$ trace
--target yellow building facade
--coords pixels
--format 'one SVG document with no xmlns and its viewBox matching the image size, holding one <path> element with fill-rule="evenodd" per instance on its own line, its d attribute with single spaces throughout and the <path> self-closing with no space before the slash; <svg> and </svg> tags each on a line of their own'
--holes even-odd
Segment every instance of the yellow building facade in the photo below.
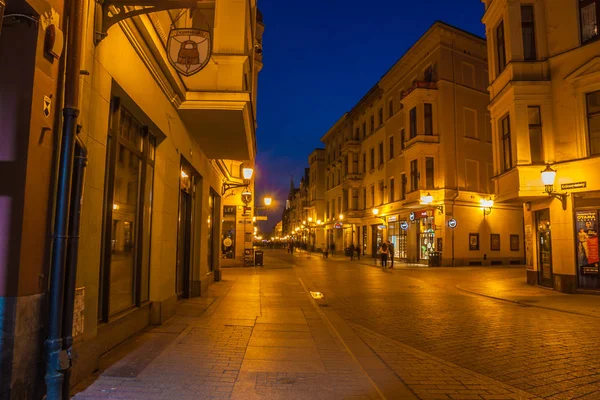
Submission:
<svg viewBox="0 0 600 400">
<path fill-rule="evenodd" d="M 486 40 L 437 21 L 354 107 L 340 119 L 323 137 L 327 159 L 325 220 L 326 236 L 329 246 L 333 244 L 338 254 L 352 244 L 366 254 L 376 257 L 381 241 L 388 240 L 394 244 L 396 258 L 413 263 L 430 263 L 430 257 L 440 257 L 441 265 L 480 265 L 522 263 L 524 258 L 523 214 L 519 206 L 494 200 L 492 182 L 492 138 L 488 111 Z"/>
<path fill-rule="evenodd" d="M 254 189 L 254 178 L 245 179 L 244 168 L 253 168 L 256 155 L 256 96 L 262 61 L 263 21 L 255 1 L 219 0 L 198 2 L 193 12 L 179 2 L 181 9 L 143 13 L 140 7 L 125 7 L 83 0 L 77 14 L 82 16 L 81 66 L 75 66 L 79 81 L 76 164 L 87 160 L 81 205 L 73 329 L 74 348 L 78 355 L 70 371 L 73 385 L 97 369 L 100 356 L 150 324 L 162 324 L 174 315 L 179 300 L 204 295 L 210 284 L 221 279 L 221 266 L 244 262 L 244 250 L 252 247 L 253 200 L 241 193 Z M 65 29 L 63 4 L 58 1 L 35 1 L 31 3 L 15 0 L 7 9 L 10 14 L 21 15 L 37 23 L 3 24 L 0 36 L 1 69 L 0 92 L 4 106 L 2 140 L 10 145 L 1 148 L 0 161 L 11 161 L 15 179 L 1 182 L 0 219 L 15 221 L 9 227 L 0 224 L 0 270 L 8 269 L 14 292 L 0 291 L 0 317 L 17 334 L 0 338 L 0 350 L 14 371 L 3 369 L 0 381 L 0 398 L 42 398 L 44 386 L 43 328 L 49 324 L 45 309 L 52 242 L 59 142 L 61 137 L 62 57 L 73 57 L 74 49 L 48 45 L 48 37 L 60 39 Z M 210 35 L 202 45 L 189 47 L 191 38 L 172 53 L 172 29 L 202 29 Z M 191 76 L 174 65 L 200 58 L 199 50 L 205 45 L 211 50 L 203 69 Z M 5 298 L 20 299 L 9 306 L 27 319 L 4 314 Z M 22 96 L 32 99 L 30 107 L 16 107 Z M 15 249 L 5 268 L 4 249 Z M 12 146 L 25 137 L 29 145 Z M 18 63 L 10 56 L 17 48 Z M 61 314 L 70 313 L 66 301 Z"/>
<path fill-rule="evenodd" d="M 497 200 L 523 205 L 527 256 L 527 279 L 530 284 L 537 284 L 568 293 L 600 289 L 597 227 L 600 204 L 600 181 L 595 172 L 600 152 L 600 72 L 598 60 L 600 49 L 598 30 L 600 1 L 569 2 L 548 0 L 535 2 L 496 0 L 483 2 L 486 8 L 483 18 L 488 39 L 490 109 L 494 147 L 494 183 Z M 546 183 L 542 178 L 542 171 L 546 172 Z"/>
</svg>

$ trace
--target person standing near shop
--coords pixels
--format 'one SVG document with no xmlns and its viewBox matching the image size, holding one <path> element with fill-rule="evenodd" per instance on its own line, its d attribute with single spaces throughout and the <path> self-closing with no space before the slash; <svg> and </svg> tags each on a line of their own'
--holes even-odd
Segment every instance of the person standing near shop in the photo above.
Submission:
<svg viewBox="0 0 600 400">
<path fill-rule="evenodd" d="M 394 254 L 395 256 L 394 250 L 395 252 L 394 246 L 392 242 L 388 241 L 388 248 L 390 264 L 390 269 L 393 269 L 394 267 Z"/>
<path fill-rule="evenodd" d="M 352 242 L 349 248 L 350 257 L 351 261 L 353 261 L 355 249 L 355 247 L 353 243 Z"/>
<path fill-rule="evenodd" d="M 382 268 L 388 269 L 387 268 L 388 248 L 387 242 L 383 241 L 380 247 L 381 264 Z"/>
</svg>

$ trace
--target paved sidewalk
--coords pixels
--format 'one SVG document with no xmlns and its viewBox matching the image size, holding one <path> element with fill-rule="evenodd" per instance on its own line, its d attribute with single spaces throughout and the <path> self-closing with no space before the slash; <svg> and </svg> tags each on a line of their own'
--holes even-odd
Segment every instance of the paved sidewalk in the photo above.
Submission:
<svg viewBox="0 0 600 400">
<path fill-rule="evenodd" d="M 306 291 L 291 264 L 279 263 L 272 268 L 227 269 L 224 274 L 224 281 L 214 284 L 206 297 L 183 301 L 179 307 L 178 314 L 165 325 L 152 328 L 130 339 L 106 355 L 102 361 L 101 370 L 76 387 L 74 398 L 82 400 L 111 399 L 142 399 L 147 400 L 184 399 L 346 399 L 415 398 L 394 375 L 383 385 L 374 382 L 367 371 L 350 351 Z M 364 355 L 369 362 L 378 358 L 374 353 Z"/>
</svg>

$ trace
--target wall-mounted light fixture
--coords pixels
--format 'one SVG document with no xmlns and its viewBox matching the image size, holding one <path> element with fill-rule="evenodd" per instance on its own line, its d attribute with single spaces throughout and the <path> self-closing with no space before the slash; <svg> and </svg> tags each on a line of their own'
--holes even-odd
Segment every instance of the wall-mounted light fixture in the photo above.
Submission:
<svg viewBox="0 0 600 400">
<path fill-rule="evenodd" d="M 436 206 L 432 205 L 433 200 L 433 196 L 432 196 L 429 191 L 426 195 L 421 197 L 421 203 L 429 206 L 430 207 L 439 211 L 439 214 L 443 214 L 443 206 Z"/>
<path fill-rule="evenodd" d="M 249 184 L 253 174 L 253 168 L 246 167 L 242 169 L 243 183 L 235 182 L 228 181 L 228 182 L 223 183 L 222 190 L 222 195 L 223 195 L 228 191 L 232 189 L 240 188 L 241 187 L 245 187 L 247 188 Z"/>
<path fill-rule="evenodd" d="M 566 210 L 567 206 L 567 193 L 554 193 L 554 184 L 556 176 L 556 170 L 552 169 L 550 165 L 547 165 L 545 169 L 541 173 L 541 177 L 543 182 L 545 186 L 545 193 L 552 197 L 559 199 L 561 201 L 563 210 Z"/>
<path fill-rule="evenodd" d="M 484 218 L 491 213 L 494 202 L 491 198 L 491 197 L 488 199 L 481 199 L 480 202 L 482 210 L 483 210 Z"/>
<path fill-rule="evenodd" d="M 379 218 L 383 220 L 385 224 L 386 220 L 386 217 L 384 216 L 379 216 L 379 210 L 378 208 L 374 208 L 373 207 L 372 212 L 375 218 Z"/>
</svg>

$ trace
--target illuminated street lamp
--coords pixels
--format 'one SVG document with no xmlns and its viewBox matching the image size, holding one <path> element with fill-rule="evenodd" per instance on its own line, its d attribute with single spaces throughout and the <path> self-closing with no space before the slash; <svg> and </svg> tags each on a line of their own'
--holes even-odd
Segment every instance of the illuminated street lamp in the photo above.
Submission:
<svg viewBox="0 0 600 400">
<path fill-rule="evenodd" d="M 322 223 L 322 221 L 321 220 L 317 220 L 317 225 L 321 225 Z"/>
<path fill-rule="evenodd" d="M 488 199 L 481 199 L 480 202 L 483 212 L 485 219 L 485 216 L 490 214 L 492 210 L 493 204 L 494 206 L 494 201 L 490 198 Z"/>
<path fill-rule="evenodd" d="M 268 207 L 270 206 L 272 202 L 272 198 L 270 197 L 265 197 L 263 200 L 265 205 Z"/>
<path fill-rule="evenodd" d="M 373 207 L 372 212 L 374 216 L 374 217 L 382 219 L 384 222 L 385 224 L 386 220 L 386 217 L 384 216 L 379 216 L 379 210 L 378 208 L 374 208 Z"/>
<path fill-rule="evenodd" d="M 222 186 L 222 196 L 229 190 L 242 187 L 246 188 L 246 192 L 250 192 L 247 189 L 251 179 L 253 175 L 253 168 L 247 167 L 242 169 L 243 183 L 231 182 L 225 182 Z M 183 172 L 182 175 L 183 178 Z M 244 194 L 241 195 L 244 196 Z"/>
<path fill-rule="evenodd" d="M 344 215 L 343 214 L 339 214 L 339 219 L 341 222 L 344 218 Z"/>
<path fill-rule="evenodd" d="M 541 173 L 541 177 L 543 182 L 545 186 L 545 191 L 549 196 L 557 198 L 561 201 L 563 210 L 566 210 L 567 206 L 566 204 L 567 194 L 565 193 L 562 194 L 554 192 L 554 184 L 556 177 L 556 171 L 548 164 L 545 169 Z"/>
<path fill-rule="evenodd" d="M 253 168 L 252 168 L 247 167 L 242 169 L 242 173 L 245 180 L 249 180 L 252 178 L 253 172 Z"/>
</svg>

